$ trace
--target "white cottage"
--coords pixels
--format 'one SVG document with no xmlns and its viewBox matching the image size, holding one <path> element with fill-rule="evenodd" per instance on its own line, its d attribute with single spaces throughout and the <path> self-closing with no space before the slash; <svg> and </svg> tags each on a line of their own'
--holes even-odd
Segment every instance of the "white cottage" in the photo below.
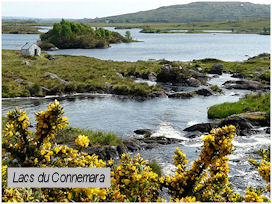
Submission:
<svg viewBox="0 0 272 204">
<path fill-rule="evenodd" d="M 22 56 L 40 56 L 41 52 L 41 48 L 37 45 L 35 43 L 31 43 L 30 42 L 26 43 L 21 49 L 21 52 Z"/>
</svg>

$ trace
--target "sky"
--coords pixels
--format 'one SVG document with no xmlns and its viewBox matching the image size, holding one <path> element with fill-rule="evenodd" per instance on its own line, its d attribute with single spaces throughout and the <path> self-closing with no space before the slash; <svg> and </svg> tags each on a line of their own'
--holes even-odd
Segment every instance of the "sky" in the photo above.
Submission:
<svg viewBox="0 0 272 204">
<path fill-rule="evenodd" d="M 178 4 L 186 4 L 195 1 L 189 0 L 64 0 L 7 0 L 1 0 L 2 3 L 1 16 L 25 17 L 46 18 L 73 18 L 77 19 L 84 18 L 90 18 L 103 17 L 128 13 L 153 9 L 163 6 L 173 5 Z M 249 2 L 263 4 L 270 4 L 270 0 L 243 0 Z M 206 1 L 214 1 L 212 0 L 203 0 Z M 194 0 L 197 1 L 204 1 L 202 0 Z M 230 1 L 228 0 L 220 0 L 223 1 Z"/>
</svg>

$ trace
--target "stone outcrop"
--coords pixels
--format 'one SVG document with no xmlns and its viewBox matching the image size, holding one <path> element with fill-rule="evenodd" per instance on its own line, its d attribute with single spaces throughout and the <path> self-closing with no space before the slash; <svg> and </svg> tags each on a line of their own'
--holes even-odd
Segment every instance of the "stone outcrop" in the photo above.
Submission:
<svg viewBox="0 0 272 204">
<path fill-rule="evenodd" d="M 269 86 L 264 84 L 260 82 L 248 80 L 228 80 L 230 81 L 226 81 L 223 85 L 226 89 L 237 89 L 254 90 L 252 91 L 258 90 L 262 90 L 271 88 Z"/>
</svg>

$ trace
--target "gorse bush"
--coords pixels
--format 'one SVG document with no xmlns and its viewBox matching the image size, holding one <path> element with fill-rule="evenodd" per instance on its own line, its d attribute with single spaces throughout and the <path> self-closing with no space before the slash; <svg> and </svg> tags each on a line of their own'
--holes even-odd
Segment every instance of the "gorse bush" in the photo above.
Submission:
<svg viewBox="0 0 272 204">
<path fill-rule="evenodd" d="M 7 202 L 45 202 L 49 201 L 66 202 L 70 201 L 81 202 L 93 202 L 97 201 L 108 202 L 116 201 L 119 202 L 143 202 L 166 201 L 160 197 L 163 186 L 167 189 L 171 197 L 170 201 L 192 202 L 197 201 L 218 201 L 222 202 L 253 201 L 270 201 L 269 199 L 261 195 L 261 191 L 250 187 L 247 189 L 245 197 L 234 193 L 229 184 L 228 176 L 229 168 L 227 162 L 233 146 L 232 141 L 235 135 L 235 127 L 231 125 L 225 127 L 212 130 L 211 133 L 203 138 L 204 145 L 199 158 L 194 161 L 190 169 L 187 165 L 186 155 L 177 148 L 174 157 L 174 165 L 177 167 L 173 176 L 168 175 L 161 177 L 153 171 L 152 165 L 138 155 L 132 158 L 127 154 L 123 154 L 118 165 L 112 160 L 106 162 L 100 159 L 95 155 L 90 155 L 82 151 L 91 143 L 89 137 L 82 135 L 75 136 L 75 142 L 79 149 L 73 149 L 64 145 L 53 144 L 52 142 L 55 137 L 56 133 L 68 124 L 67 118 L 63 117 L 64 112 L 58 100 L 48 106 L 47 110 L 36 113 L 36 119 L 37 123 L 35 133 L 29 130 L 30 123 L 25 111 L 21 111 L 16 109 L 7 113 L 7 121 L 3 131 L 5 139 L 2 145 L 3 154 L 2 167 L 2 201 Z M 100 168 L 107 167 L 111 167 L 111 188 L 36 188 L 7 188 L 7 167 L 95 167 Z M 263 179 L 270 183 L 270 160 L 268 163 L 267 158 L 258 167 L 259 172 Z"/>
</svg>

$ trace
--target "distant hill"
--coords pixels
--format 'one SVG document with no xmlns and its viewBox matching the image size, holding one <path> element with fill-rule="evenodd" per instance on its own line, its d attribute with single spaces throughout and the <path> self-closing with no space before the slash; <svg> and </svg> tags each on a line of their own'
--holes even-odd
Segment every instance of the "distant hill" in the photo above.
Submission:
<svg viewBox="0 0 272 204">
<path fill-rule="evenodd" d="M 104 22 L 113 23 L 180 23 L 203 22 L 210 22 L 229 21 L 245 19 L 257 18 L 266 16 L 270 16 L 270 6 L 268 5 L 248 3 L 249 2 L 194 2 L 187 4 L 181 5 L 177 5 L 161 7 L 157 9 L 121 15 L 100 18 L 92 19 L 84 19 L 84 22 L 91 23 L 91 22 L 106 23 Z"/>
</svg>

